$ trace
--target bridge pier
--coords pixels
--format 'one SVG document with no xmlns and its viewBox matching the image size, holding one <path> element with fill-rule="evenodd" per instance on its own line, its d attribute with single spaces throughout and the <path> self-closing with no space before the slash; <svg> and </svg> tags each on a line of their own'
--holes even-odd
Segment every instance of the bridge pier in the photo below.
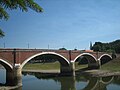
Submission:
<svg viewBox="0 0 120 90">
<path fill-rule="evenodd" d="M 14 67 L 14 84 L 18 86 L 22 86 L 22 75 L 21 70 L 22 72 L 21 66 L 18 64 L 17 63 Z"/>
<path fill-rule="evenodd" d="M 15 86 L 22 86 L 22 78 L 21 69 L 20 65 L 15 65 L 12 71 L 7 70 L 6 73 L 6 85 Z"/>
<path fill-rule="evenodd" d="M 69 66 L 65 66 L 67 65 L 63 66 L 65 65 L 61 66 L 61 70 L 60 71 L 61 75 L 66 75 L 75 76 L 75 67 L 74 62 L 71 62 Z"/>
<path fill-rule="evenodd" d="M 98 67 L 99 70 L 101 68 L 101 64 L 100 60 L 97 61 Z"/>
<path fill-rule="evenodd" d="M 71 72 L 72 76 L 75 76 L 75 62 L 71 62 Z"/>
<path fill-rule="evenodd" d="M 61 86 L 61 90 L 76 90 L 76 78 L 74 77 L 70 77 L 66 80 L 67 79 L 60 79 Z"/>
<path fill-rule="evenodd" d="M 94 63 L 90 63 L 89 61 L 88 65 L 88 68 L 93 69 L 99 69 L 101 65 L 100 66 L 100 61 L 99 60 Z"/>
</svg>

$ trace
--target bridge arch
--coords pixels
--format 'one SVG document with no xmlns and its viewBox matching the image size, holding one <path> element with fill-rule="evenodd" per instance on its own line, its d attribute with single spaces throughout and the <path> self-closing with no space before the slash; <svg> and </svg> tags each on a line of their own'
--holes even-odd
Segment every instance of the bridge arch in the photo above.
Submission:
<svg viewBox="0 0 120 90">
<path fill-rule="evenodd" d="M 34 58 L 38 56 L 45 55 L 55 55 L 61 58 L 65 61 L 67 65 L 70 65 L 70 62 L 63 56 L 57 53 L 53 52 L 41 52 L 43 53 L 39 53 L 32 56 L 27 59 L 22 63 L 21 67 L 22 69 L 24 65 L 29 61 Z M 59 62 L 60 62 L 60 61 L 59 60 Z"/>
<path fill-rule="evenodd" d="M 88 82 L 88 83 L 84 89 L 81 90 L 94 90 L 98 84 L 99 82 L 98 78 L 96 77 L 90 77 L 89 81 Z"/>
<path fill-rule="evenodd" d="M 0 59 L 0 63 L 5 69 L 6 80 L 5 83 L 7 85 L 13 85 L 13 80 L 14 80 L 13 76 L 14 76 L 13 70 L 13 66 L 8 62 L 6 60 Z"/>
<path fill-rule="evenodd" d="M 7 60 L 0 59 L 0 64 L 4 66 L 5 69 L 10 71 L 13 70 L 13 66 L 6 61 Z"/>
<path fill-rule="evenodd" d="M 91 68 L 98 68 L 97 58 L 96 60 L 95 56 L 91 55 L 93 54 L 87 53 L 83 53 L 79 55 L 74 59 L 73 63 L 74 62 L 79 58 L 83 56 L 84 57 L 88 60 L 88 67 Z"/>
<path fill-rule="evenodd" d="M 100 79 L 100 82 L 104 83 L 102 84 L 107 84 L 111 83 L 114 79 L 114 76 L 109 76 L 105 77 L 101 77 Z"/>
<path fill-rule="evenodd" d="M 84 56 L 87 58 L 93 58 L 94 61 L 98 61 L 97 60 L 92 54 L 88 53 L 83 53 L 79 55 L 73 60 L 75 62 L 79 57 Z"/>
<path fill-rule="evenodd" d="M 111 59 L 112 61 L 112 56 L 108 54 L 103 54 L 103 56 L 102 54 L 98 60 L 100 61 L 101 65 L 102 65 L 110 61 Z"/>
</svg>

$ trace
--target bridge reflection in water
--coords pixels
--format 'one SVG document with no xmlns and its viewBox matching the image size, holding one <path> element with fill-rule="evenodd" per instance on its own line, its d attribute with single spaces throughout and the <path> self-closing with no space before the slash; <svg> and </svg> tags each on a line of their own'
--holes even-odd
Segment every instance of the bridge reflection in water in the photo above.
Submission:
<svg viewBox="0 0 120 90">
<path fill-rule="evenodd" d="M 34 77 L 38 80 L 52 80 L 57 83 L 59 83 L 60 87 L 60 89 L 58 90 L 107 90 L 107 86 L 112 83 L 113 84 L 115 84 L 120 85 L 120 76 L 115 76 L 99 77 L 93 77 L 86 75 L 77 75 L 76 77 L 72 76 L 67 77 L 59 76 L 59 74 L 52 74 L 54 73 L 50 74 L 51 73 L 47 74 L 49 73 L 44 74 L 46 73 L 41 73 L 23 72 L 23 78 L 25 77 L 34 76 L 36 76 Z M 13 89 L 11 87 L 11 90 L 24 90 L 26 90 L 21 87 L 13 87 Z M 2 88 L 4 85 L 4 87 L 8 84 L 0 84 L 0 90 L 1 90 L 1 86 Z M 23 80 L 23 82 L 27 82 L 24 79 Z M 27 87 L 25 86 L 24 85 L 23 83 L 23 86 L 24 87 Z"/>
<path fill-rule="evenodd" d="M 36 73 L 25 73 L 24 71 L 23 75 L 24 75 L 23 77 L 31 75 L 36 77 L 37 79 L 42 80 L 52 80 L 57 83 L 59 83 L 59 84 L 61 87 L 59 90 L 107 90 L 107 86 L 112 83 L 115 84 L 116 84 L 120 85 L 120 78 L 119 76 L 115 76 L 101 77 L 93 77 L 86 75 L 78 75 L 75 77 L 71 76 L 69 77 L 65 77 L 54 74 L 50 74 Z M 22 90 L 22 87 L 18 87 L 20 88 L 13 89 L 16 90 Z M 84 84 L 79 83 L 81 82 L 84 82 Z M 82 85 L 79 85 L 80 84 Z M 79 88 L 80 86 L 80 89 Z"/>
</svg>

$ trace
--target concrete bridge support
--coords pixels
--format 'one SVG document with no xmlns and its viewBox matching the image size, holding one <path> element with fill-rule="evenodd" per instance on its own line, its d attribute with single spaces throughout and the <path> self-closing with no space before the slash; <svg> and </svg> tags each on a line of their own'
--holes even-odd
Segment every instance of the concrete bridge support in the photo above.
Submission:
<svg viewBox="0 0 120 90">
<path fill-rule="evenodd" d="M 20 64 L 19 66 L 17 65 L 16 67 L 15 65 L 12 71 L 6 71 L 6 84 L 8 85 L 21 86 L 22 86 L 22 77 Z"/>
<path fill-rule="evenodd" d="M 88 62 L 88 68 L 93 69 L 99 69 L 100 67 L 100 61 L 99 60 L 93 63 Z"/>
<path fill-rule="evenodd" d="M 74 76 L 75 76 L 75 62 L 71 62 L 70 66 L 71 68 L 71 75 Z"/>
<path fill-rule="evenodd" d="M 101 64 L 100 60 L 97 61 L 98 67 L 99 70 L 101 68 Z"/>
<path fill-rule="evenodd" d="M 61 90 L 76 90 L 76 78 L 74 77 L 70 77 L 66 80 L 67 79 L 62 79 L 60 80 L 61 86 Z"/>
<path fill-rule="evenodd" d="M 67 65 L 63 66 L 61 66 L 61 70 L 60 71 L 61 75 L 68 75 L 75 76 L 75 67 L 74 62 L 71 62 L 70 65 L 65 66 Z"/>
<path fill-rule="evenodd" d="M 15 83 L 14 84 L 18 86 L 22 86 L 22 75 L 21 70 L 22 72 L 21 67 L 20 65 L 15 65 L 14 70 L 14 79 Z"/>
</svg>

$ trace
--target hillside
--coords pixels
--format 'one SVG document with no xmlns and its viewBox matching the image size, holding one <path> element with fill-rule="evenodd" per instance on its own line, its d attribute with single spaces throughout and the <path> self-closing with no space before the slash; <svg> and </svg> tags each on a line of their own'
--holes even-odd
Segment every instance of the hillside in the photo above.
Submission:
<svg viewBox="0 0 120 90">
<path fill-rule="evenodd" d="M 101 66 L 101 70 L 105 70 L 116 71 L 120 71 L 120 57 L 116 57 L 118 58 L 114 59 L 111 61 Z"/>
</svg>

